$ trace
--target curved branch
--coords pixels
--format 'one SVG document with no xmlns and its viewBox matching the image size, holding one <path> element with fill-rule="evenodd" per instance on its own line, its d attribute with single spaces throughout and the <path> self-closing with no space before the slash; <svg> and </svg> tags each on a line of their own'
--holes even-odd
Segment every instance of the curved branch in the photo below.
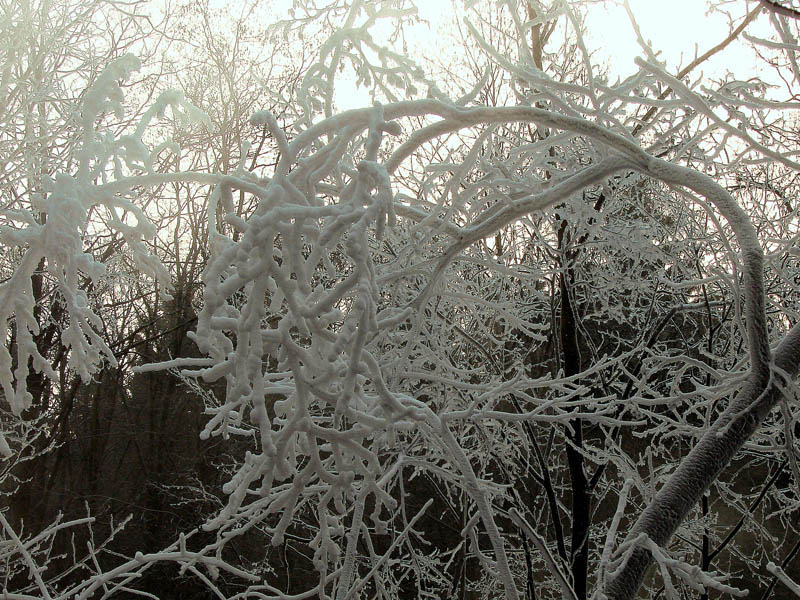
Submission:
<svg viewBox="0 0 800 600">
<path fill-rule="evenodd" d="M 632 539 L 645 532 L 657 545 L 664 546 L 692 507 L 738 451 L 757 429 L 782 396 L 779 372 L 795 377 L 800 367 L 800 324 L 796 324 L 776 349 L 774 359 L 775 371 L 767 386 L 752 376 L 745 386 L 684 460 L 640 517 L 627 538 Z M 652 560 L 651 552 L 641 547 L 635 550 L 622 568 L 609 582 L 605 592 L 609 599 L 618 600 L 634 598 Z"/>
</svg>

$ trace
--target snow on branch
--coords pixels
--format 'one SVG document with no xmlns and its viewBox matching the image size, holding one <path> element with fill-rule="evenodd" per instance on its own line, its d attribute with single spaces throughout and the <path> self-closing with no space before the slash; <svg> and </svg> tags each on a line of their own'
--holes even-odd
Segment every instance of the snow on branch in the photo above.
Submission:
<svg viewBox="0 0 800 600">
<path fill-rule="evenodd" d="M 46 275 L 55 285 L 55 302 L 63 306 L 68 322 L 61 332 L 61 343 L 68 353 L 68 367 L 87 382 L 104 361 L 116 365 L 115 355 L 100 334 L 103 326 L 85 290 L 87 280 L 97 284 L 105 276 L 105 266 L 84 250 L 83 241 L 91 211 L 103 213 L 108 226 L 126 241 L 136 265 L 142 273 L 153 278 L 165 293 L 171 287 L 168 271 L 148 249 L 145 242 L 156 234 L 156 228 L 134 199 L 134 189 L 148 183 L 146 177 L 158 178 L 151 168 L 155 151 L 148 149 L 141 138 L 148 123 L 168 106 L 188 119 L 202 119 L 202 114 L 180 95 L 170 91 L 164 93 L 144 116 L 134 133 L 116 139 L 103 129 L 105 114 L 110 112 L 120 118 L 125 114 L 121 84 L 140 66 L 137 57 L 127 54 L 109 63 L 84 94 L 81 111 L 81 130 L 77 169 L 74 174 L 60 173 L 45 183 L 44 194 L 34 199 L 30 209 L 0 211 L 5 224 L 0 227 L 0 241 L 7 246 L 19 248 L 22 254 L 10 277 L 0 285 L 0 321 L 11 343 L 0 346 L 0 386 L 13 414 L 18 416 L 31 406 L 33 397 L 27 386 L 29 368 L 58 383 L 58 377 L 47 357 L 41 354 L 36 341 L 41 329 L 36 315 L 40 292 L 34 288 L 34 279 Z M 11 449 L 0 431 L 0 454 L 10 456 Z M 104 187 L 115 180 L 125 180 L 124 185 L 111 189 Z"/>
<path fill-rule="evenodd" d="M 206 525 L 223 540 L 246 529 L 255 520 L 268 529 L 274 544 L 280 544 L 296 521 L 311 517 L 319 530 L 313 542 L 315 564 L 324 582 L 339 561 L 339 590 L 348 589 L 366 497 L 373 496 L 372 525 L 380 532 L 396 506 L 384 473 L 398 433 L 419 430 L 433 437 L 438 429 L 444 453 L 465 479 L 495 551 L 497 573 L 509 598 L 516 595 L 490 503 L 446 423 L 479 415 L 502 419 L 501 413 L 473 408 L 494 401 L 513 388 L 500 386 L 492 396 L 475 395 L 471 408 L 438 414 L 408 391 L 401 392 L 386 382 L 393 370 L 379 354 L 381 344 L 403 330 L 414 333 L 448 266 L 469 247 L 527 214 L 542 211 L 626 168 L 666 182 L 684 185 L 706 197 L 728 219 L 744 252 L 748 323 L 755 373 L 771 355 L 761 336 L 766 329 L 763 312 L 760 246 L 747 216 L 726 191 L 704 175 L 651 157 L 627 138 L 587 120 L 530 107 L 465 108 L 436 100 L 421 100 L 352 111 L 312 124 L 289 143 L 272 116 L 260 112 L 253 119 L 269 127 L 282 151 L 274 176 L 261 187 L 232 178 L 222 179 L 213 192 L 208 221 L 214 254 L 204 274 L 205 300 L 193 338 L 202 352 L 214 360 L 213 366 L 183 371 L 184 376 L 226 381 L 225 403 L 212 410 L 202 437 L 223 436 L 240 431 L 246 420 L 259 429 L 259 451 L 249 454 L 224 490 L 230 496 L 226 507 Z M 539 189 L 514 195 L 475 216 L 461 227 L 442 229 L 455 238 L 430 265 L 422 291 L 404 305 L 384 305 L 379 280 L 386 277 L 378 249 L 394 222 L 395 213 L 438 229 L 441 222 L 397 204 L 391 177 L 402 161 L 424 143 L 452 131 L 518 121 L 536 123 L 593 140 L 604 160 L 566 173 Z M 216 229 L 218 209 L 231 214 L 233 191 L 253 193 L 260 203 L 251 218 L 235 226 L 241 235 L 237 242 Z M 413 116 L 434 116 L 444 119 L 412 135 L 382 162 L 378 153 L 386 133 L 396 136 L 403 130 L 397 120 Z M 581 418 L 617 423 L 601 411 Z M 552 420 L 566 423 L 575 414 L 566 412 Z M 346 515 L 353 516 L 348 534 L 344 525 Z M 437 380 L 438 375 L 420 373 L 421 379 Z M 303 515 L 313 505 L 314 515 Z"/>
<path fill-rule="evenodd" d="M 258 111 L 250 120 L 274 141 L 280 159 L 270 173 L 248 173 L 243 157 L 233 174 L 159 173 L 155 169 L 157 151 L 142 139 L 147 128 L 169 108 L 179 120 L 207 122 L 207 118 L 178 92 L 165 92 L 127 133 L 115 137 L 103 129 L 107 113 L 124 114 L 121 82 L 140 66 L 129 54 L 111 63 L 84 94 L 76 173 L 59 173 L 30 210 L 4 210 L 0 241 L 21 251 L 10 277 L 0 285 L 0 317 L 8 342 L 0 350 L 0 384 L 15 416 L 23 415 L 34 399 L 26 384 L 30 368 L 57 382 L 54 367 L 38 348 L 36 276 L 47 275 L 68 319 L 61 337 L 72 370 L 88 381 L 103 363 L 116 361 L 85 288 L 104 277 L 104 266 L 84 250 L 83 239 L 93 212 L 125 240 L 138 269 L 167 291 L 170 274 L 146 246 L 156 231 L 137 199 L 138 188 L 183 181 L 212 185 L 207 210 L 209 258 L 203 273 L 203 304 L 192 336 L 203 358 L 178 358 L 138 369 L 182 368 L 181 377 L 225 386 L 224 402 L 208 408 L 202 439 L 250 435 L 255 440 L 225 485 L 226 505 L 202 527 L 216 538 L 197 552 L 186 549 L 185 539 L 162 552 L 139 554 L 113 570 L 98 571 L 74 593 L 84 598 L 101 589 L 120 590 L 147 565 L 168 559 L 207 582 L 211 590 L 221 569 L 250 582 L 258 578 L 222 559 L 227 543 L 257 527 L 277 546 L 300 534 L 307 536 L 319 582 L 307 595 L 331 594 L 339 600 L 356 596 L 407 540 L 428 504 L 407 523 L 381 558 L 371 548 L 370 535 L 386 533 L 405 508 L 396 496 L 407 465 L 433 473 L 466 498 L 464 540 L 510 600 L 520 597 L 498 507 L 512 483 L 485 469 L 485 447 L 465 449 L 494 425 L 546 426 L 568 432 L 575 420 L 609 428 L 643 424 L 642 407 L 674 400 L 664 395 L 628 408 L 650 390 L 649 373 L 674 368 L 674 398 L 683 395 L 682 376 L 690 367 L 717 380 L 734 373 L 732 381 L 694 388 L 716 401 L 739 385 L 739 393 L 653 499 L 622 544 L 614 550 L 633 482 L 625 481 L 601 556 L 599 597 L 632 598 L 653 559 L 662 571 L 668 594 L 678 597 L 673 578 L 694 589 L 741 594 L 719 578 L 668 555 L 664 548 L 693 505 L 778 402 L 788 378 L 796 374 L 800 344 L 797 324 L 773 354 L 767 318 L 762 244 L 751 217 L 728 188 L 708 175 L 733 139 L 737 164 L 779 163 L 785 169 L 798 169 L 793 152 L 759 139 L 751 112 L 776 106 L 758 97 L 760 86 L 731 84 L 703 96 L 654 61 L 638 60 L 639 74 L 613 87 L 594 73 L 580 32 L 576 44 L 588 83 L 554 82 L 533 60 L 526 45 L 515 64 L 470 25 L 476 44 L 509 76 L 516 106 L 484 106 L 475 102 L 490 73 L 456 102 L 449 102 L 407 58 L 378 47 L 367 31 L 377 18 L 413 15 L 391 3 L 352 2 L 342 12 L 344 25 L 329 37 L 300 85 L 294 126 L 281 127 L 270 111 Z M 734 331 L 749 354 L 749 375 L 737 363 L 728 370 L 682 354 L 657 356 L 650 346 L 657 336 L 612 359 L 591 348 L 593 364 L 566 375 L 560 363 L 543 376 L 530 375 L 522 358 L 500 356 L 512 331 L 531 350 L 548 335 L 547 326 L 521 315 L 522 303 L 502 289 L 507 278 L 522 281 L 523 268 L 506 264 L 500 232 L 528 227 L 529 239 L 543 243 L 552 295 L 577 245 L 594 242 L 601 200 L 585 202 L 588 194 L 610 197 L 625 208 L 647 183 L 694 194 L 717 228 L 720 246 L 741 273 L 656 279 L 672 291 L 721 284 L 744 296 L 745 324 Z M 428 84 L 430 96 L 334 114 L 334 78 L 347 61 L 389 101 L 400 88 L 415 96 L 414 83 Z M 510 510 L 511 520 L 538 549 L 564 597 L 575 597 L 573 583 L 519 510 Z M 43 597 L 51 597 L 35 560 L 4 519 L 1 523 Z M 613 239 L 635 238 L 630 255 L 664 256 L 636 223 Z M 540 215 L 575 216 L 575 236 L 544 230 Z M 625 393 L 586 382 L 619 373 L 632 383 Z M 542 267 L 532 265 L 525 275 L 532 303 L 538 298 Z M 603 449 L 581 447 L 566 436 L 564 444 L 589 461 L 603 456 Z M 577 17 L 565 2 L 534 24 L 566 15 L 577 31 Z M 233 194 L 251 196 L 256 206 L 251 215 L 237 214 Z M 327 18 L 339 5 L 334 3 L 296 22 Z M 0 454 L 11 456 L 12 447 L 0 432 Z M 368 547 L 374 564 L 364 569 L 361 548 Z M 651 93 L 666 83 L 674 98 Z M 518 34 L 532 28 L 513 15 Z M 658 127 L 649 121 L 658 111 L 667 117 Z"/>
</svg>

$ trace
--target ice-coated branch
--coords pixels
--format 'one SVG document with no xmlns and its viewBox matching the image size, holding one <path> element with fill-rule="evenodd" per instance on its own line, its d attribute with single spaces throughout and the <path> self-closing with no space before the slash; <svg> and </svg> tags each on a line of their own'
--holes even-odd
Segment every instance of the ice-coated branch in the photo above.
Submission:
<svg viewBox="0 0 800 600">
<path fill-rule="evenodd" d="M 180 119 L 207 120 L 176 91 L 162 95 L 126 133 L 115 138 L 103 130 L 107 113 L 123 114 L 122 81 L 139 65 L 130 55 L 113 62 L 84 94 L 76 172 L 58 174 L 35 210 L 3 212 L 2 242 L 21 250 L 11 276 L 0 285 L 0 319 L 10 341 L 0 349 L 0 387 L 16 416 L 34 400 L 25 385 L 29 366 L 57 382 L 58 374 L 38 348 L 35 279 L 43 267 L 67 314 L 63 337 L 72 370 L 89 380 L 104 361 L 114 361 L 84 281 L 104 278 L 103 266 L 84 250 L 83 237 L 93 215 L 124 239 L 139 270 L 168 288 L 170 275 L 145 244 L 156 231 L 137 198 L 138 189 L 183 181 L 212 186 L 206 212 L 209 257 L 203 273 L 204 301 L 192 334 L 202 358 L 177 357 L 137 371 L 182 368 L 181 376 L 225 387 L 224 400 L 209 408 L 201 438 L 245 436 L 248 446 L 224 487 L 225 505 L 202 526 L 216 538 L 196 553 L 186 549 L 185 539 L 161 552 L 142 553 L 105 572 L 95 559 L 94 574 L 69 592 L 78 597 L 122 590 L 151 564 L 169 560 L 204 581 L 217 596 L 224 596 L 214 576 L 221 570 L 253 583 L 253 596 L 276 598 L 355 597 L 371 582 L 386 596 L 381 570 L 422 570 L 389 558 L 417 533 L 413 529 L 430 502 L 410 521 L 405 519 L 404 464 L 444 482 L 462 501 L 465 573 L 467 544 L 508 600 L 518 598 L 516 557 L 508 549 L 496 507 L 515 483 L 504 463 L 509 455 L 526 461 L 525 450 L 515 447 L 515 425 L 547 427 L 550 451 L 557 433 L 583 424 L 601 429 L 609 448 L 623 446 L 605 428 L 644 427 L 656 407 L 668 407 L 692 394 L 717 400 L 734 385 L 742 388 L 646 508 L 615 555 L 614 545 L 634 502 L 627 502 L 636 474 L 622 486 L 598 567 L 598 597 L 632 598 L 654 558 L 669 584 L 675 574 L 689 587 L 735 590 L 667 554 L 664 548 L 702 494 L 766 418 L 800 364 L 800 325 L 771 352 L 762 233 L 732 191 L 739 182 L 720 158 L 733 149 L 735 164 L 775 163 L 796 170 L 795 150 L 760 134 L 758 111 L 789 106 L 759 99 L 758 84 L 721 86 L 703 96 L 658 64 L 651 50 L 636 75 L 612 87 L 591 65 L 575 7 L 558 0 L 545 15 L 523 23 L 524 3 L 508 2 L 518 56 L 511 58 L 468 22 L 474 41 L 490 62 L 475 85 L 455 103 L 430 84 L 427 98 L 394 103 L 393 89 L 404 88 L 414 98 L 411 81 L 429 83 L 410 60 L 376 44 L 367 30 L 379 17 L 413 15 L 404 3 L 359 1 L 306 7 L 305 23 L 339 18 L 343 26 L 327 36 L 288 110 L 297 120 L 285 129 L 270 111 L 257 111 L 249 122 L 274 141 L 278 160 L 268 173 L 248 173 L 246 143 L 236 169 L 228 173 L 156 172 L 157 151 L 143 141 L 145 130 L 169 108 Z M 290 597 L 222 559 L 232 540 L 257 529 L 274 545 L 305 538 L 318 583 Z M 709 329 L 716 327 L 711 309 L 735 307 L 728 341 L 749 353 L 749 361 L 732 350 L 723 367 L 711 349 L 658 350 L 658 338 L 679 311 L 657 312 L 670 292 L 692 313 L 699 304 L 687 298 L 716 285 L 731 296 L 706 302 Z M 574 28 L 575 81 L 557 81 L 529 51 L 524 38 L 532 28 L 564 17 Z M 579 326 L 592 329 L 597 314 L 615 315 L 583 337 L 588 347 L 576 374 L 564 375 L 555 337 L 559 294 L 588 316 Z M 348 65 L 388 103 L 335 115 L 335 77 Z M 653 284 L 649 309 L 604 289 L 597 298 L 577 296 L 592 285 L 611 287 L 618 264 L 635 264 L 626 276 Z M 564 598 L 575 598 L 572 584 L 517 506 L 507 513 L 541 554 Z M 516 105 L 479 106 L 484 89 L 502 79 Z M 49 593 L 33 557 L 11 536 L 42 597 Z M 611 455 L 592 440 L 579 449 L 586 467 Z M 705 227 L 691 228 L 694 211 L 708 214 L 715 240 L 694 239 Z M 688 191 L 699 197 L 688 206 L 659 206 Z M 381 556 L 372 537 L 386 535 L 391 526 L 396 536 Z M 661 218 L 673 229 L 661 239 L 647 239 Z M 652 335 L 628 340 L 620 328 L 653 330 Z M 250 215 L 235 206 L 235 195 L 254 201 Z M 769 50 L 797 49 L 786 27 L 781 44 Z M 11 455 L 13 445 L 0 434 L 0 454 Z M 551 518 L 561 519 L 559 500 L 551 498 Z M 554 356 L 534 363 L 547 342 Z M 702 426 L 686 420 L 684 433 L 695 434 Z M 723 256 L 733 269 L 703 261 Z M 668 255 L 673 241 L 688 257 Z M 584 252 L 590 264 L 583 271 L 575 264 Z M 663 195 L 637 202 L 657 186 Z M 540 471 L 551 468 L 537 447 Z M 575 274 L 578 285 L 557 287 Z M 604 355 L 615 344 L 622 355 Z M 621 324 L 629 310 L 637 320 Z"/>
<path fill-rule="evenodd" d="M 47 357 L 41 354 L 35 342 L 41 328 L 35 315 L 40 300 L 33 286 L 33 280 L 42 267 L 53 280 L 56 290 L 53 302 L 61 304 L 67 321 L 61 332 L 61 343 L 68 353 L 68 367 L 87 382 L 104 361 L 116 365 L 114 353 L 100 334 L 102 324 L 84 288 L 83 277 L 96 284 L 105 276 L 105 266 L 84 250 L 83 240 L 92 210 L 104 212 L 107 225 L 125 239 L 140 272 L 154 278 L 165 294 L 170 285 L 170 275 L 159 260 L 151 254 L 144 242 L 157 233 L 154 224 L 132 198 L 131 190 L 168 181 L 171 177 L 153 172 L 152 163 L 156 150 L 149 150 L 141 138 L 153 118 L 169 107 L 185 120 L 203 120 L 202 113 L 185 100 L 181 93 L 166 91 L 143 116 L 134 133 L 114 139 L 103 130 L 104 113 L 110 112 L 122 118 L 124 111 L 121 83 L 140 67 L 137 57 L 127 54 L 111 62 L 84 94 L 80 112 L 81 138 L 76 152 L 78 163 L 75 174 L 59 173 L 46 184 L 45 194 L 29 209 L 0 211 L 7 224 L 0 227 L 0 240 L 7 246 L 21 248 L 22 255 L 9 278 L 0 285 L 0 324 L 12 339 L 13 357 L 7 344 L 0 345 L 0 387 L 14 415 L 18 416 L 32 405 L 33 397 L 27 388 L 28 366 L 58 384 L 58 377 Z M 214 176 L 182 174 L 173 180 L 218 180 Z M 10 456 L 12 450 L 0 431 L 0 455 Z"/>
<path fill-rule="evenodd" d="M 42 598 L 46 600 L 53 600 L 41 575 L 42 568 L 37 564 L 5 517 L 2 511 L 0 511 L 0 522 L 6 535 L 8 535 L 16 551 L 20 553 L 24 561 L 28 568 L 32 578 L 38 588 Z"/>
<path fill-rule="evenodd" d="M 189 374 L 211 381 L 224 377 L 227 383 L 226 403 L 213 413 L 203 435 L 225 435 L 229 428 L 239 428 L 246 415 L 260 431 L 261 454 L 250 455 L 226 488 L 230 503 L 207 527 L 224 530 L 255 513 L 260 521 L 280 509 L 283 515 L 271 533 L 278 544 L 289 527 L 302 496 L 318 496 L 320 533 L 315 540 L 317 569 L 340 556 L 341 519 L 348 502 L 360 507 L 364 489 L 376 494 L 378 515 L 383 506 L 392 507 L 374 480 L 381 463 L 371 441 L 420 421 L 439 428 L 434 417 L 406 395 L 391 391 L 368 341 L 389 332 L 426 306 L 418 299 L 407 308 L 379 316 L 376 267 L 369 249 L 373 239 L 380 241 L 393 213 L 401 212 L 417 221 L 439 227 L 439 221 L 394 206 L 390 177 L 405 159 L 431 139 L 468 128 L 513 122 L 533 123 L 592 140 L 603 159 L 548 182 L 544 190 L 518 193 L 483 211 L 462 226 L 442 228 L 456 239 L 441 254 L 419 299 L 425 300 L 450 263 L 472 245 L 522 217 L 548 208 L 622 170 L 632 170 L 659 181 L 688 188 L 707 199 L 728 220 L 743 255 L 745 303 L 753 388 L 762 390 L 769 377 L 770 352 L 764 313 L 762 251 L 751 221 L 726 190 L 701 173 L 650 156 L 630 138 L 588 120 L 531 107 L 460 107 L 437 100 L 418 100 L 347 112 L 324 120 L 304 130 L 290 143 L 283 142 L 282 161 L 303 156 L 292 171 L 283 163 L 265 188 L 249 188 L 260 200 L 259 206 L 236 244 L 219 234 L 216 254 L 205 273 L 206 295 L 195 338 L 201 350 L 216 360 L 216 365 Z M 679 477 L 682 492 L 671 497 L 681 505 L 655 517 L 660 526 L 677 527 L 694 502 L 736 450 L 721 454 L 715 446 L 710 455 L 728 457 L 712 468 L 702 461 L 698 478 Z M 443 120 L 413 134 L 390 155 L 385 166 L 375 161 L 382 134 L 401 132 L 394 120 L 428 115 L 439 117 Z M 468 486 L 488 533 L 507 595 L 515 593 L 489 503 L 477 486 Z M 365 158 L 352 169 L 342 166 L 346 150 L 362 133 Z M 214 194 L 223 204 L 231 189 L 248 189 L 232 178 L 221 182 Z M 457 469 L 470 476 L 453 440 L 446 447 Z M 337 188 L 321 184 L 341 169 L 351 180 Z M 750 421 L 751 402 L 739 405 L 736 423 Z M 338 203 L 321 202 L 318 189 L 338 195 Z M 275 371 L 264 372 L 265 355 L 277 358 Z M 255 485 L 262 497 L 248 507 L 246 498 Z M 309 458 L 303 469 L 296 468 L 298 452 Z M 333 263 L 347 261 L 346 277 Z M 257 119 L 275 128 L 274 120 L 262 115 Z M 473 413 L 471 408 L 451 417 L 464 418 Z M 645 528 L 649 537 L 659 543 L 662 538 Z M 317 145 L 322 136 L 331 136 L 328 144 Z M 351 573 L 351 558 L 342 572 Z"/>
<path fill-rule="evenodd" d="M 577 600 L 575 593 L 568 581 L 566 577 L 561 571 L 555 559 L 552 555 L 547 547 L 545 540 L 541 538 L 531 526 L 519 513 L 516 509 L 511 509 L 510 514 L 512 519 L 522 530 L 528 538 L 542 555 L 549 570 L 558 583 L 564 600 Z"/>
<path fill-rule="evenodd" d="M 767 387 L 756 377 L 751 376 L 729 405 L 683 461 L 637 520 L 628 537 L 632 539 L 643 533 L 657 545 L 663 547 L 703 493 L 744 444 L 752 436 L 771 410 L 783 396 L 780 374 Z M 605 592 L 608 598 L 618 600 L 635 597 L 645 573 L 652 560 L 652 554 L 644 547 L 636 549 L 609 581 Z M 779 370 L 793 377 L 800 371 L 800 325 L 794 325 L 775 350 L 774 363 Z"/>
<path fill-rule="evenodd" d="M 800 585 L 788 576 L 782 568 L 772 562 L 768 562 L 766 569 L 793 593 L 800 598 Z"/>
</svg>

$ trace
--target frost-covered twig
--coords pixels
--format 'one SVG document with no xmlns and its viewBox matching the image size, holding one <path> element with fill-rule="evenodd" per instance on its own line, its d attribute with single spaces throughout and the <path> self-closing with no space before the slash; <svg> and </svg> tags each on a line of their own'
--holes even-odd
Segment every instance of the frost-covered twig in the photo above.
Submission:
<svg viewBox="0 0 800 600">
<path fill-rule="evenodd" d="M 550 552 L 544 539 L 541 538 L 524 518 L 519 513 L 516 509 L 513 508 L 508 512 L 512 519 L 523 531 L 528 538 L 542 555 L 551 574 L 556 580 L 561 590 L 563 600 L 576 600 L 576 595 L 566 577 L 561 571 L 556 561 Z"/>
</svg>

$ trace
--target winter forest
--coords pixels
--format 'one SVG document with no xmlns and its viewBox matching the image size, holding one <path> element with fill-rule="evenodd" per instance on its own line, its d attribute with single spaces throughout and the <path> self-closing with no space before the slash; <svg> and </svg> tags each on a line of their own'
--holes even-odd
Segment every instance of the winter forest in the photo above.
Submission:
<svg viewBox="0 0 800 600">
<path fill-rule="evenodd" d="M 302 600 L 411 599 L 784 599 L 800 597 L 800 208 L 800 4 L 795 0 L 703 0 L 707 22 L 676 54 L 654 40 L 641 11 L 674 11 L 670 3 L 617 0 L 419 0 L 295 0 L 0 0 L 0 372 L 0 596 L 4 600 L 125 598 Z M 634 40 L 636 51 L 616 56 L 607 49 L 623 34 Z M 602 32 L 592 16 L 614 9 Z"/>
</svg>

